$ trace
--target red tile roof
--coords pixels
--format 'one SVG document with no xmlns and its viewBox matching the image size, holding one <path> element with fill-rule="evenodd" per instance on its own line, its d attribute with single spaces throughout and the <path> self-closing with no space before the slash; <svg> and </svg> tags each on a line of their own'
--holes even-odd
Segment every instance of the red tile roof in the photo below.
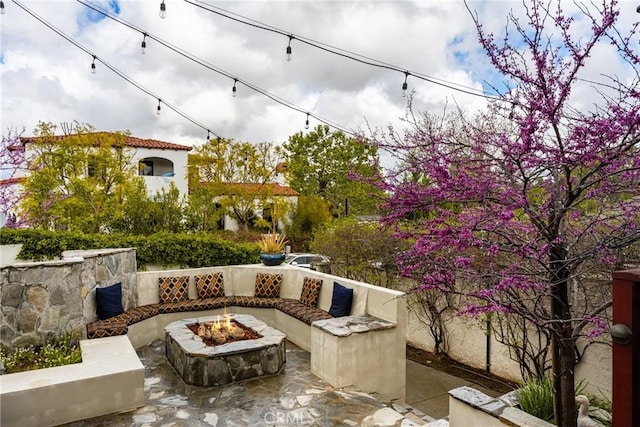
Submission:
<svg viewBox="0 0 640 427">
<path fill-rule="evenodd" d="M 168 142 L 151 139 L 144 139 L 131 136 L 125 136 L 125 145 L 130 147 L 156 149 L 181 150 L 190 151 L 193 147 Z M 108 132 L 96 132 L 88 134 L 96 137 L 97 139 L 101 136 L 111 135 L 114 133 Z M 23 144 L 37 140 L 39 137 L 21 137 L 20 139 Z M 53 138 L 57 140 L 67 139 L 68 135 L 57 135 Z"/>
<path fill-rule="evenodd" d="M 277 183 L 227 183 L 222 184 L 231 191 L 238 190 L 251 194 L 259 194 L 264 192 L 274 196 L 300 196 L 300 193 L 290 187 L 281 185 Z"/>
<path fill-rule="evenodd" d="M 23 182 L 26 179 L 23 177 L 14 177 L 12 178 L 0 179 L 0 186 L 5 186 Z"/>
</svg>

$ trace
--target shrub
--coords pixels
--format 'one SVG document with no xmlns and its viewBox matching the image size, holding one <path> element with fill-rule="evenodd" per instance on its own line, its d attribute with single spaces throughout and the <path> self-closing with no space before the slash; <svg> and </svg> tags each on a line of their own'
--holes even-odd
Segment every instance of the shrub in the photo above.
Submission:
<svg viewBox="0 0 640 427">
<path fill-rule="evenodd" d="M 24 348 L 17 348 L 11 351 L 4 347 L 0 348 L 0 357 L 6 374 L 78 363 L 82 361 L 81 349 L 76 338 L 68 333 L 60 338 L 44 345 L 36 347 L 32 346 Z"/>
<path fill-rule="evenodd" d="M 538 379 L 532 379 L 525 382 L 517 391 L 517 399 L 522 410 L 536 417 L 549 422 L 553 422 L 554 418 L 553 401 L 553 380 L 549 377 L 543 377 Z"/>
<path fill-rule="evenodd" d="M 517 391 L 517 398 L 520 408 L 524 411 L 540 419 L 553 423 L 554 419 L 553 402 L 553 382 L 551 377 L 543 377 L 538 379 L 531 379 L 525 382 Z M 577 395 L 582 394 L 587 396 L 590 402 L 589 413 L 590 417 L 598 421 L 605 426 L 611 426 L 611 412 L 612 406 L 610 400 L 592 395 L 585 392 L 586 383 L 582 380 L 576 384 L 575 391 Z"/>
<path fill-rule="evenodd" d="M 4 244 L 14 244 L 21 243 L 23 247 L 18 255 L 20 259 L 36 260 L 53 259 L 61 256 L 64 250 L 81 250 L 111 248 L 136 248 L 137 264 L 139 268 L 152 264 L 165 266 L 174 265 L 193 268 L 209 266 L 247 264 L 259 262 L 259 248 L 253 243 L 234 243 L 209 234 L 192 234 L 158 233 L 146 236 L 117 234 L 86 234 L 71 232 L 46 231 L 29 229 L 13 229 L 1 228 L 0 239 Z"/>
</svg>

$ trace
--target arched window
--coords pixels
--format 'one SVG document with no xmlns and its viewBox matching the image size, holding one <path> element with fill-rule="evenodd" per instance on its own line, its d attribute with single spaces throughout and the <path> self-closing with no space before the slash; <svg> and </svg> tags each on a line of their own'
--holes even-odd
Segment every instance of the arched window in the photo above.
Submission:
<svg viewBox="0 0 640 427">
<path fill-rule="evenodd" d="M 168 176 L 168 174 L 174 173 L 174 166 L 173 162 L 169 160 L 164 158 L 154 157 L 149 157 L 140 160 L 138 165 L 139 167 L 139 175 L 144 176 Z"/>
</svg>

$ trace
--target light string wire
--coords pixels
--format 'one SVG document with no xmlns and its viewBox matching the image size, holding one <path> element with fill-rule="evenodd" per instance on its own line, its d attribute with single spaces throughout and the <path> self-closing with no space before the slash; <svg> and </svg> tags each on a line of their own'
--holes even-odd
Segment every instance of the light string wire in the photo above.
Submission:
<svg viewBox="0 0 640 427">
<path fill-rule="evenodd" d="M 246 87 L 264 96 L 281 105 L 314 118 L 318 121 L 352 136 L 358 135 L 357 131 L 350 129 L 327 118 L 302 108 L 291 102 L 271 93 L 264 89 L 246 80 L 241 79 L 233 74 L 210 63 L 200 58 L 181 48 L 176 46 L 129 22 L 118 16 L 116 16 L 99 6 L 87 1 L 81 0 L 75 0 L 79 3 L 87 7 L 120 24 L 140 33 L 147 38 L 155 41 L 176 53 L 206 68 L 232 80 L 234 83 L 241 83 Z"/>
<path fill-rule="evenodd" d="M 84 52 L 92 56 L 94 62 L 98 61 L 121 78 L 138 89 L 158 100 L 158 107 L 162 103 L 170 109 L 190 122 L 204 130 L 213 134 L 222 139 L 220 135 L 176 107 L 140 84 L 110 64 L 93 53 L 88 49 L 38 15 L 34 12 L 16 0 L 13 0 L 14 3 L 34 18 L 54 32 Z"/>
<path fill-rule="evenodd" d="M 418 79 L 453 90 L 471 95 L 493 100 L 497 100 L 502 98 L 485 94 L 481 90 L 452 82 L 407 69 L 343 49 L 302 36 L 296 35 L 253 19 L 237 14 L 199 0 L 184 0 L 185 2 L 207 11 L 226 18 L 255 28 L 285 36 L 291 40 L 297 40 L 308 45 L 332 54 L 336 55 L 367 65 L 399 72 L 407 76 L 412 76 Z"/>
</svg>

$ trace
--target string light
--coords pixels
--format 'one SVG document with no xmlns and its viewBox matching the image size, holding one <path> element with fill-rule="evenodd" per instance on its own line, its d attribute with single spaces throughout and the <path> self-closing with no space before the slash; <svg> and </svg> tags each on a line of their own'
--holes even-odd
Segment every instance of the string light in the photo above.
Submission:
<svg viewBox="0 0 640 427">
<path fill-rule="evenodd" d="M 157 115 L 160 115 L 161 107 L 161 100 L 159 97 L 158 102 L 157 111 Z"/>
<path fill-rule="evenodd" d="M 141 53 L 144 54 L 145 54 L 146 44 L 146 40 L 147 34 L 145 33 L 143 33 L 143 40 L 141 44 Z"/>
<path fill-rule="evenodd" d="M 17 0 L 13 0 L 15 4 L 46 27 L 58 35 L 77 48 L 90 55 L 97 61 L 97 57 L 90 50 L 76 41 L 71 37 L 63 32 L 35 13 Z M 100 63 L 129 84 L 146 94 L 158 100 L 160 105 L 161 97 L 156 94 L 125 74 L 121 71 L 102 59 L 99 59 Z M 165 100 L 163 102 L 165 106 L 196 126 L 204 130 L 210 129 L 202 123 L 190 116 L 180 109 Z M 215 131 L 211 131 L 218 139 L 222 138 Z M 136 30 L 142 33 L 142 30 Z"/>
<path fill-rule="evenodd" d="M 310 113 L 307 113 L 307 115 L 305 123 L 305 129 L 308 130 L 309 128 L 309 117 Z"/>
<path fill-rule="evenodd" d="M 5 14 L 5 6 L 4 1 L 0 0 L 0 14 L 3 15 Z"/>
<path fill-rule="evenodd" d="M 91 65 L 91 72 L 92 74 L 96 74 L 96 65 L 95 63 L 96 57 L 94 54 L 93 59 L 93 61 Z"/>
<path fill-rule="evenodd" d="M 163 0 L 162 1 L 160 5 L 160 10 L 159 14 L 160 18 L 165 19 L 166 17 L 166 8 L 165 1 Z"/>
<path fill-rule="evenodd" d="M 286 49 L 286 58 L 287 62 L 290 62 L 292 59 L 292 53 L 291 42 L 293 38 L 294 37 L 290 35 L 289 38 L 289 43 Z"/>
<path fill-rule="evenodd" d="M 157 41 L 162 45 L 179 54 L 211 70 L 230 78 L 234 78 L 234 86 L 239 82 L 277 103 L 301 113 L 307 114 L 303 109 L 264 90 L 248 82 L 232 77 L 232 75 L 209 64 L 188 53 L 183 51 L 140 29 L 128 24 L 124 21 L 113 16 L 103 10 L 79 0 L 76 0 L 80 3 L 105 16 L 142 34 L 146 34 L 150 38 Z M 102 59 L 99 59 L 102 65 L 136 88 L 159 101 L 158 106 L 162 103 L 167 107 L 188 121 L 204 130 L 208 130 L 208 127 L 204 125 L 175 106 L 162 100 L 159 96 L 137 82 L 107 62 Z M 17 5 L 35 19 L 52 31 L 57 34 L 76 47 L 93 57 L 94 61 L 98 59 L 91 51 L 57 28 L 25 6 L 19 0 L 13 0 Z M 352 129 L 347 128 L 326 118 L 309 113 L 308 114 L 312 117 L 329 126 L 350 135 L 356 136 L 357 132 Z M 221 136 L 212 131 L 213 134 L 220 140 Z"/>
<path fill-rule="evenodd" d="M 409 71 L 405 71 L 405 78 L 404 82 L 402 86 L 402 97 L 406 97 L 407 87 L 408 89 L 407 79 L 409 75 Z"/>
<path fill-rule="evenodd" d="M 232 90 L 232 97 L 236 97 L 237 90 L 236 86 L 237 80 L 238 79 L 234 78 L 234 84 Z"/>
<path fill-rule="evenodd" d="M 183 0 L 187 3 L 212 13 L 245 25 L 293 38 L 308 45 L 332 54 L 346 58 L 367 65 L 399 72 L 404 73 L 409 73 L 398 66 L 352 52 L 301 36 L 294 36 L 283 30 L 250 18 L 231 12 L 216 6 L 210 5 L 200 0 Z M 438 78 L 430 76 L 415 71 L 410 74 L 417 79 L 425 81 L 463 93 L 488 99 L 500 99 L 494 96 L 487 95 L 481 90 Z"/>
<path fill-rule="evenodd" d="M 206 140 L 209 141 L 210 139 L 210 130 L 207 130 L 207 135 Z"/>
<path fill-rule="evenodd" d="M 142 34 L 146 34 L 151 39 L 172 51 L 210 70 L 222 75 L 230 79 L 234 79 L 232 74 L 212 65 L 188 52 L 181 49 L 167 42 L 124 20 L 120 17 L 112 14 L 106 10 L 82 0 L 75 0 L 79 3 L 122 25 Z M 296 111 L 305 114 L 306 111 L 292 103 L 277 96 L 249 82 L 236 78 L 235 79 L 239 82 L 251 89 L 279 104 Z M 317 120 L 331 127 L 341 131 L 347 134 L 356 136 L 357 132 L 352 129 L 348 129 L 340 124 L 319 116 L 311 114 Z M 196 122 L 192 118 L 182 115 L 188 120 L 193 122 L 199 126 L 204 130 L 208 129 Z M 75 42 L 64 36 L 69 41 L 74 44 Z M 170 105 L 164 102 L 165 106 L 168 106 L 173 109 Z M 155 99 L 158 97 L 150 93 Z M 45 25 L 50 26 L 44 22 Z M 56 33 L 56 30 L 52 28 Z"/>
</svg>

